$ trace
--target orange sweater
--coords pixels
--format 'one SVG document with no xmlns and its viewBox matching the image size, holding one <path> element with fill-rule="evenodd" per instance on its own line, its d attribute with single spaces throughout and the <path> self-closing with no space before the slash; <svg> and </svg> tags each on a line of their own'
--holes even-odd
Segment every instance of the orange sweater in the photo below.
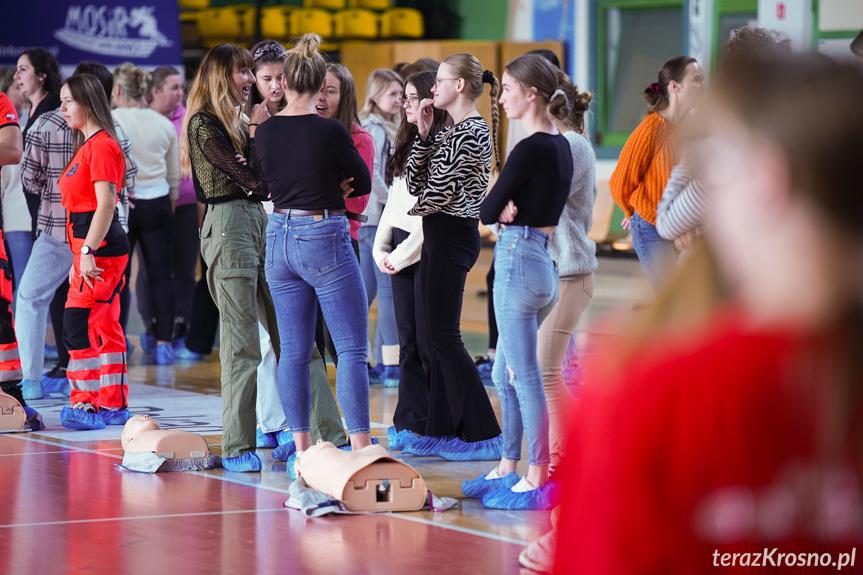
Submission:
<svg viewBox="0 0 863 575">
<path fill-rule="evenodd" d="M 618 163 L 610 179 L 611 196 L 629 218 L 635 211 L 645 220 L 655 225 L 657 207 L 672 170 L 678 161 L 678 127 L 666 120 L 659 113 L 652 113 L 645 117 L 628 139 L 622 150 Z"/>
</svg>

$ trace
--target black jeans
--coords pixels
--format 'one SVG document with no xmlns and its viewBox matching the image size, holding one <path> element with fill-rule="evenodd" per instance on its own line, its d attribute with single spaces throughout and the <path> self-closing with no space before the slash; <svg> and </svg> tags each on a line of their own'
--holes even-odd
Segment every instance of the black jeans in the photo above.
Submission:
<svg viewBox="0 0 863 575">
<path fill-rule="evenodd" d="M 175 299 L 173 279 L 173 259 L 174 219 L 169 196 L 154 199 L 134 201 L 134 209 L 130 210 L 128 236 L 130 247 L 130 254 L 134 252 L 136 245 L 140 242 L 142 260 L 141 269 L 146 268 L 147 281 L 149 289 L 144 293 L 138 292 L 138 300 L 146 298 L 145 309 L 152 309 L 155 320 L 155 337 L 160 341 L 171 341 L 174 329 L 175 309 Z M 148 318 L 144 316 L 145 326 L 149 327 Z"/>
<path fill-rule="evenodd" d="M 197 282 L 196 269 L 200 253 L 200 241 L 197 223 L 197 203 L 175 207 L 174 213 L 174 224 L 172 253 L 173 257 L 173 282 L 175 298 L 174 338 L 187 336 L 192 313 L 193 296 Z M 138 310 L 146 327 L 153 323 L 156 313 L 150 289 L 150 282 L 145 265 L 139 268 L 136 286 Z"/>
<path fill-rule="evenodd" d="M 186 348 L 196 353 L 207 355 L 211 353 L 214 345 L 215 338 L 220 326 L 220 316 L 219 311 L 210 293 L 206 277 L 207 265 L 201 257 L 202 274 L 195 287 L 193 297 L 190 323 L 186 341 Z"/>
<path fill-rule="evenodd" d="M 501 430 L 476 366 L 464 346 L 460 330 L 460 321 L 467 274 L 476 262 L 480 251 L 478 220 L 437 213 L 423 217 L 424 240 L 421 259 L 422 297 L 426 312 L 427 332 L 432 352 L 429 374 L 429 408 L 427 435 L 437 436 L 454 435 L 470 443 L 499 436 Z"/>
<path fill-rule="evenodd" d="M 494 307 L 494 289 L 495 267 L 493 258 L 489 271 L 486 276 L 487 294 L 487 313 L 489 328 L 489 338 L 488 349 L 496 349 L 498 337 L 498 332 Z"/>
<path fill-rule="evenodd" d="M 391 276 L 395 316 L 399 342 L 399 362 L 400 374 L 397 406 L 393 417 L 394 425 L 397 431 L 407 429 L 419 435 L 426 434 L 429 406 L 429 384 L 428 373 L 431 362 L 431 351 L 429 346 L 425 313 L 422 295 L 422 280 L 420 270 L 420 263 L 416 263 Z M 393 227 L 393 250 L 409 236 L 406 231 Z"/>
</svg>

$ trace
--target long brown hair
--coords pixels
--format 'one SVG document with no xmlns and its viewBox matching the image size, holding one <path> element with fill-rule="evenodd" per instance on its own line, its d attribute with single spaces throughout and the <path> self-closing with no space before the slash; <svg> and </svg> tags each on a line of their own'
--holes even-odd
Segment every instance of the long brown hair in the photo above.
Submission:
<svg viewBox="0 0 863 575">
<path fill-rule="evenodd" d="M 340 122 L 345 126 L 349 133 L 354 133 L 360 125 L 358 110 L 358 98 L 355 83 L 353 77 L 348 68 L 341 64 L 332 63 L 327 66 L 326 71 L 333 74 L 340 81 L 340 97 L 337 110 L 333 118 Z"/>
<path fill-rule="evenodd" d="M 491 131 L 492 135 L 495 160 L 493 172 L 500 168 L 500 128 L 501 124 L 500 109 L 498 102 L 501 90 L 501 86 L 497 77 L 490 70 L 484 70 L 478 59 L 470 54 L 462 53 L 450 56 L 444 59 L 441 63 L 452 67 L 457 77 L 465 80 L 467 94 L 475 100 L 482 96 L 484 83 L 490 84 L 490 102 L 492 121 Z"/>
<path fill-rule="evenodd" d="M 386 186 L 391 186 L 395 177 L 400 177 L 404 175 L 407 161 L 414 143 L 418 134 L 417 126 L 407 121 L 406 115 L 403 115 L 395 140 L 393 153 L 387 161 L 385 177 Z M 405 83 L 405 87 L 409 84 L 415 86 L 419 99 L 432 98 L 431 89 L 435 83 L 436 71 L 424 71 L 409 77 Z M 447 111 L 433 107 L 433 118 L 431 127 L 429 131 L 429 136 L 432 140 L 443 128 L 452 124 L 452 119 Z"/>
<path fill-rule="evenodd" d="M 279 43 L 274 40 L 264 40 L 253 46 L 251 51 L 254 61 L 254 74 L 262 66 L 272 64 L 281 64 L 283 67 L 287 54 L 287 50 Z M 250 94 L 244 107 L 245 114 L 250 117 L 254 106 L 261 103 L 265 100 L 255 85 L 254 89 L 250 90 Z M 287 101 L 284 93 L 279 104 L 279 109 L 283 109 L 287 105 Z"/>
<path fill-rule="evenodd" d="M 670 101 L 668 89 L 669 85 L 672 81 L 678 83 L 682 82 L 689 64 L 697 63 L 697 59 L 687 56 L 678 56 L 665 62 L 658 73 L 657 81 L 647 86 L 643 92 L 643 96 L 648 105 L 647 106 L 646 114 L 663 111 L 670 105 Z"/>
<path fill-rule="evenodd" d="M 238 103 L 243 100 L 232 79 L 235 70 L 250 69 L 255 65 L 249 50 L 229 44 L 220 44 L 210 50 L 202 60 L 189 93 L 180 141 L 180 159 L 183 176 L 191 177 L 190 147 L 188 129 L 190 119 L 200 112 L 205 111 L 215 115 L 222 124 L 237 152 L 244 153 L 247 140 L 245 121 L 242 117 Z"/>
<path fill-rule="evenodd" d="M 61 84 L 68 86 L 72 100 L 84 108 L 87 118 L 108 134 L 117 144 L 122 152 L 122 147 L 117 136 L 112 115 L 102 83 L 94 75 L 82 73 L 70 76 Z M 73 154 L 63 171 L 67 168 L 84 141 L 84 133 L 80 130 L 72 130 L 73 146 Z M 128 157 L 123 153 L 126 166 L 130 165 Z M 124 170 L 124 179 L 121 187 L 127 187 Z"/>
</svg>

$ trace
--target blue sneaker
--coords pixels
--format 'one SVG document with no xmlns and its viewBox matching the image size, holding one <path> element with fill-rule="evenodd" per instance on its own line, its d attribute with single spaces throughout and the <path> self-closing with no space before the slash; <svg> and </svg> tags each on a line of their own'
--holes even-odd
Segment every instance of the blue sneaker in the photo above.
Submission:
<svg viewBox="0 0 863 575">
<path fill-rule="evenodd" d="M 439 451 L 443 445 L 455 439 L 455 438 L 447 436 L 424 436 L 404 446 L 402 450 L 402 455 L 425 456 L 437 456 Z"/>
<path fill-rule="evenodd" d="M 61 414 L 61 424 L 65 427 L 77 430 L 89 430 L 104 429 L 106 425 L 101 416 L 91 404 L 87 403 L 77 402 L 74 407 L 63 407 Z"/>
<path fill-rule="evenodd" d="M 288 461 L 292 455 L 296 452 L 296 445 L 292 438 L 290 441 L 279 445 L 273 450 L 271 456 L 278 461 Z"/>
<path fill-rule="evenodd" d="M 383 364 L 379 364 L 373 367 L 369 367 L 368 370 L 369 383 L 382 383 L 382 373 L 384 368 Z"/>
<path fill-rule="evenodd" d="M 487 493 L 501 489 L 509 489 L 515 485 L 519 480 L 517 473 L 511 473 L 502 477 L 497 473 L 497 466 L 492 471 L 487 474 L 479 476 L 472 481 L 463 480 L 462 485 L 462 492 L 464 496 L 472 498 L 480 498 Z"/>
<path fill-rule="evenodd" d="M 400 371 L 398 366 L 384 366 L 384 367 L 381 373 L 381 379 L 384 387 L 393 388 L 399 387 Z"/>
<path fill-rule="evenodd" d="M 175 350 L 171 345 L 167 343 L 158 344 L 153 352 L 153 362 L 157 365 L 173 365 L 175 362 Z"/>
<path fill-rule="evenodd" d="M 559 503 L 560 493 L 560 483 L 551 481 L 541 488 L 532 488 L 524 476 L 513 488 L 505 488 L 489 492 L 481 497 L 482 505 L 487 508 L 511 510 L 549 510 Z M 525 491 L 513 491 L 519 489 L 529 489 Z"/>
<path fill-rule="evenodd" d="M 475 358 L 475 364 L 482 380 L 490 381 L 492 376 L 492 372 L 494 361 L 487 356 L 480 356 Z"/>
<path fill-rule="evenodd" d="M 502 436 L 499 436 L 486 440 L 474 442 L 466 442 L 457 438 L 439 447 L 437 455 L 444 459 L 452 461 L 487 461 L 500 460 L 502 457 Z"/>
<path fill-rule="evenodd" d="M 295 465 L 300 452 L 295 452 L 291 454 L 287 461 L 287 475 L 293 480 L 295 480 L 299 477 L 295 469 Z"/>
<path fill-rule="evenodd" d="M 34 400 L 44 398 L 44 391 L 41 382 L 35 380 L 25 379 L 21 381 L 21 387 L 22 395 L 25 400 Z"/>
<path fill-rule="evenodd" d="M 259 472 L 262 468 L 262 464 L 256 453 L 252 452 L 243 455 L 230 458 L 222 457 L 222 465 L 227 470 L 237 472 Z"/>
<path fill-rule="evenodd" d="M 70 396 L 71 388 L 65 369 L 55 365 L 55 367 L 42 375 L 41 382 L 43 393 L 47 396 L 57 394 L 65 396 Z"/>
<path fill-rule="evenodd" d="M 401 451 L 405 446 L 422 437 L 407 429 L 397 432 L 395 426 L 389 426 L 387 430 L 388 445 L 388 449 L 394 451 Z"/>
<path fill-rule="evenodd" d="M 125 408 L 116 410 L 106 409 L 99 409 L 98 415 L 99 414 L 106 426 L 109 425 L 124 425 L 132 416 L 128 409 Z"/>
<path fill-rule="evenodd" d="M 58 361 L 58 349 L 56 345 L 45 344 L 44 349 L 44 360 L 47 362 L 54 361 Z"/>
<path fill-rule="evenodd" d="M 157 346 L 157 339 L 148 333 L 146 331 L 140 335 L 139 340 L 141 346 L 143 351 L 148 354 L 153 354 L 153 353 Z"/>
<path fill-rule="evenodd" d="M 36 410 L 29 406 L 24 406 L 23 408 L 25 412 L 26 417 L 25 421 L 25 425 L 30 425 L 31 431 L 35 432 L 45 428 L 43 421 L 41 416 Z"/>
<path fill-rule="evenodd" d="M 256 447 L 261 448 L 274 448 L 278 446 L 278 442 L 277 441 L 274 433 L 266 433 L 261 430 L 261 428 L 256 428 Z"/>
<path fill-rule="evenodd" d="M 348 444 L 338 447 L 338 449 L 345 451 L 352 451 L 352 447 L 349 443 Z M 372 436 L 371 440 L 371 444 L 379 444 L 379 442 L 377 438 Z"/>
<path fill-rule="evenodd" d="M 176 360 L 189 361 L 199 361 L 203 359 L 204 355 L 190 350 L 185 346 L 185 342 L 180 346 L 174 348 L 174 356 Z"/>
</svg>

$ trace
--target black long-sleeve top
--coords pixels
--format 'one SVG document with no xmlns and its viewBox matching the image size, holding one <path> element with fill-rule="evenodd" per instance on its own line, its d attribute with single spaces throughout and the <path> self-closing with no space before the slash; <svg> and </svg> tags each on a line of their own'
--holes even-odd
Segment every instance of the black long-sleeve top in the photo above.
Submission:
<svg viewBox="0 0 863 575">
<path fill-rule="evenodd" d="M 248 159 L 248 165 L 240 164 L 235 157 L 237 153 L 224 127 L 217 117 L 209 112 L 200 111 L 189 120 L 188 132 L 193 182 L 197 199 L 203 203 L 214 204 L 236 199 L 259 200 L 266 199 L 267 191 L 256 160 L 254 139 L 248 138 L 243 156 Z"/>
<path fill-rule="evenodd" d="M 484 225 L 495 224 L 509 200 L 513 201 L 519 211 L 510 225 L 537 227 L 556 226 L 568 199 L 573 173 L 573 166 L 570 145 L 564 136 L 539 132 L 532 135 L 518 143 L 510 154 L 497 182 L 480 207 L 480 218 Z"/>
<path fill-rule="evenodd" d="M 274 116 L 259 126 L 256 132 L 256 150 L 274 206 L 281 209 L 326 210 L 346 209 L 340 181 L 353 176 L 351 184 L 354 190 L 349 197 L 356 197 L 369 194 L 371 190 L 371 178 L 368 167 L 357 150 L 346 128 L 338 121 L 311 114 L 300 116 Z"/>
</svg>

